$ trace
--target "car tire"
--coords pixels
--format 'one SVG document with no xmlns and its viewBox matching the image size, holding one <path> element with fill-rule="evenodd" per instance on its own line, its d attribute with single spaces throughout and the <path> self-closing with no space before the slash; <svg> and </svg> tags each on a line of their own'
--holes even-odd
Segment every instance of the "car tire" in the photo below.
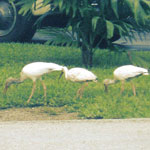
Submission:
<svg viewBox="0 0 150 150">
<path fill-rule="evenodd" d="M 18 41 L 23 42 L 31 40 L 36 30 L 37 29 L 33 26 L 35 19 L 36 18 L 30 17 L 30 19 L 25 16 L 23 16 L 18 13 L 19 9 L 14 2 L 10 2 L 7 0 L 1 0 L 0 3 L 0 42 L 10 42 L 14 41 L 14 42 Z"/>
</svg>

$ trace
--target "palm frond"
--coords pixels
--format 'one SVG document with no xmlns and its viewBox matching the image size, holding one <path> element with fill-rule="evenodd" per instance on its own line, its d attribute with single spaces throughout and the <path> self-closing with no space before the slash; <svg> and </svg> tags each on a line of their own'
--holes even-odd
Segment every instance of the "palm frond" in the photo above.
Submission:
<svg viewBox="0 0 150 150">
<path fill-rule="evenodd" d="M 20 7 L 19 14 L 25 15 L 30 14 L 31 14 L 31 10 L 32 6 L 35 1 L 36 0 L 21 0 L 19 1 L 18 1 L 16 5 L 18 5 Z"/>
<path fill-rule="evenodd" d="M 41 29 L 38 31 L 42 34 L 46 35 L 48 38 L 47 42 L 45 43 L 47 44 L 56 45 L 65 46 L 63 45 L 72 46 L 76 46 L 78 45 L 77 38 L 76 34 L 72 32 L 72 31 L 65 28 L 57 28 L 51 27 L 48 27 Z"/>
</svg>

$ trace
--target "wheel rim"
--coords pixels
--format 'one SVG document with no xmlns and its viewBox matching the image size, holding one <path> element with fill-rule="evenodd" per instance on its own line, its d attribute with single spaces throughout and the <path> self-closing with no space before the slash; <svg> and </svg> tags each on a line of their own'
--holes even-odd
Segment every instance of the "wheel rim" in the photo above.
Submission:
<svg viewBox="0 0 150 150">
<path fill-rule="evenodd" d="M 4 36 L 8 34 L 12 31 L 14 27 L 16 22 L 16 18 L 17 14 L 15 5 L 14 4 L 10 2 L 10 3 L 5 1 L 1 1 L 0 4 L 0 36 Z"/>
</svg>

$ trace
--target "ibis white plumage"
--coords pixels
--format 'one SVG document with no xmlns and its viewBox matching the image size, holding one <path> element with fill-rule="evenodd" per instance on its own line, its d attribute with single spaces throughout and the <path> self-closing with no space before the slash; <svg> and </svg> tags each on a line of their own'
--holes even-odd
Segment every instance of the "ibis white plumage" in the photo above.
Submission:
<svg viewBox="0 0 150 150">
<path fill-rule="evenodd" d="M 42 80 L 42 75 L 55 71 L 62 71 L 62 66 L 59 65 L 54 63 L 40 62 L 34 62 L 29 64 L 28 64 L 24 66 L 20 74 L 20 78 L 19 79 L 13 78 L 11 77 L 6 80 L 5 86 L 4 93 L 6 93 L 8 88 L 11 84 L 17 83 L 21 83 L 26 79 L 28 78 L 32 80 L 33 82 L 33 86 L 31 94 L 27 101 L 28 102 L 30 102 L 30 100 L 32 97 L 34 93 L 36 86 L 36 80 L 39 79 L 40 79 L 41 82 L 44 90 L 44 95 L 46 99 L 46 86 Z"/>
<path fill-rule="evenodd" d="M 85 86 L 87 86 L 89 81 L 92 81 L 97 82 L 97 76 L 95 75 L 90 71 L 86 69 L 82 68 L 73 68 L 69 70 L 68 69 L 67 67 L 63 67 L 62 71 L 66 74 L 65 75 L 66 80 L 69 80 L 73 82 L 85 82 L 85 83 L 82 87 L 78 89 L 77 94 L 77 98 L 79 95 L 81 99 Z"/>
<path fill-rule="evenodd" d="M 118 67 L 118 68 L 114 70 L 113 75 L 114 75 L 114 79 L 106 79 L 103 81 L 105 88 L 106 93 L 108 89 L 107 89 L 109 84 L 113 84 L 117 82 L 116 81 L 120 80 L 122 83 L 121 90 L 121 94 L 124 90 L 124 84 L 125 80 L 127 80 L 132 78 L 137 77 L 141 75 L 149 75 L 148 70 L 148 69 L 143 68 L 132 65 L 123 65 L 125 66 Z M 134 84 L 131 82 L 133 93 L 135 97 L 136 94 L 136 90 Z"/>
</svg>

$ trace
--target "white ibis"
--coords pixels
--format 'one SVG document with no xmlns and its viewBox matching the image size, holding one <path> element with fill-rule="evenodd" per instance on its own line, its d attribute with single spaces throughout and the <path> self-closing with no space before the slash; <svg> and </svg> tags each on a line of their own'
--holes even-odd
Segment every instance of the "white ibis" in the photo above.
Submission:
<svg viewBox="0 0 150 150">
<path fill-rule="evenodd" d="M 113 75 L 114 73 L 114 79 L 106 79 L 103 81 L 105 88 L 106 93 L 108 89 L 107 89 L 109 84 L 113 84 L 117 82 L 119 79 L 122 83 L 121 90 L 121 94 L 124 90 L 124 84 L 125 80 L 131 79 L 132 78 L 137 77 L 141 75 L 149 75 L 148 70 L 148 69 L 143 68 L 131 65 L 123 65 L 125 66 L 118 67 L 118 68 L 114 70 Z M 133 93 L 135 97 L 136 95 L 136 90 L 134 84 L 131 82 Z"/>
<path fill-rule="evenodd" d="M 38 62 L 35 62 L 28 64 L 24 66 L 20 74 L 20 78 L 16 79 L 17 78 L 13 78 L 11 77 L 6 80 L 6 82 L 4 92 L 6 94 L 8 87 L 12 84 L 17 83 L 21 83 L 26 79 L 28 78 L 32 80 L 33 82 L 33 86 L 31 94 L 28 99 L 27 102 L 29 103 L 31 98 L 32 98 L 33 95 L 36 87 L 36 80 L 39 79 L 40 79 L 41 82 L 44 90 L 44 96 L 46 99 L 46 86 L 42 80 L 42 75 L 55 71 L 62 71 L 62 66 L 59 65 L 54 63 Z"/>
<path fill-rule="evenodd" d="M 66 79 L 71 81 L 74 82 L 85 82 L 85 83 L 82 87 L 78 89 L 77 93 L 77 97 L 81 96 L 80 97 L 81 99 L 85 86 L 88 86 L 88 82 L 91 81 L 97 82 L 97 78 L 96 75 L 95 75 L 91 72 L 86 69 L 82 68 L 73 68 L 69 70 L 68 69 L 67 67 L 63 67 L 62 72 L 66 73 L 65 74 L 65 77 Z"/>
</svg>

